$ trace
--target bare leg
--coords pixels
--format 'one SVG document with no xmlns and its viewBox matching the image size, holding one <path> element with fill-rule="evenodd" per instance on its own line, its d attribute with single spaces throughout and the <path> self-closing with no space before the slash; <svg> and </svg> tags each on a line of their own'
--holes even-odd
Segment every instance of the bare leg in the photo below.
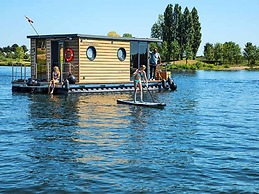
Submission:
<svg viewBox="0 0 259 194">
<path fill-rule="evenodd" d="M 156 66 L 154 66 L 154 74 L 153 79 L 156 79 Z"/>
<path fill-rule="evenodd" d="M 53 81 L 51 94 L 53 94 L 55 86 L 55 82 Z"/>
<path fill-rule="evenodd" d="M 136 82 L 134 82 L 134 103 L 136 103 L 136 99 L 137 91 L 137 87 L 138 87 Z"/>
<path fill-rule="evenodd" d="M 150 65 L 150 79 L 149 77 L 150 81 L 152 78 L 152 74 L 153 66 Z"/>
<path fill-rule="evenodd" d="M 142 85 L 143 84 L 139 83 L 140 95 L 140 101 L 143 102 L 143 94 Z"/>
<path fill-rule="evenodd" d="M 134 103 L 136 103 L 136 99 L 137 89 L 135 89 L 134 92 Z"/>
<path fill-rule="evenodd" d="M 48 89 L 48 94 L 50 94 L 50 88 L 52 84 L 52 81 L 50 81 Z"/>
</svg>

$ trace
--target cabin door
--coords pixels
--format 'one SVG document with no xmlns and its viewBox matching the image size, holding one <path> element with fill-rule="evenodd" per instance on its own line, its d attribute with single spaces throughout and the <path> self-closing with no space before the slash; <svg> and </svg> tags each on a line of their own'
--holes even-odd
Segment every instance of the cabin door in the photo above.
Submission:
<svg viewBox="0 0 259 194">
<path fill-rule="evenodd" d="M 52 41 L 51 44 L 51 71 L 52 73 L 53 69 L 54 66 L 58 66 L 60 70 L 61 74 L 61 79 L 59 80 L 63 80 L 63 76 L 62 71 L 63 73 L 64 56 L 64 41 Z"/>
</svg>

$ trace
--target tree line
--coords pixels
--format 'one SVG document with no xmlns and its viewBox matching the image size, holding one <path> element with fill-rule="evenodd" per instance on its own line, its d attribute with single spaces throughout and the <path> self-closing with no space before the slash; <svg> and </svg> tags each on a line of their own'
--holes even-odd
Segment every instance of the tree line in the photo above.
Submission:
<svg viewBox="0 0 259 194">
<path fill-rule="evenodd" d="M 199 20 L 198 12 L 194 6 L 190 12 L 187 6 L 182 13 L 182 7 L 178 4 L 173 5 L 169 4 L 166 8 L 164 14 L 160 14 L 158 17 L 158 21 L 154 23 L 151 29 L 151 38 L 158 38 L 163 40 L 163 42 L 160 51 L 162 56 L 168 61 L 175 60 L 182 60 L 185 56 L 186 60 L 191 59 L 195 59 L 200 45 L 202 36 L 201 31 L 201 24 Z"/>
<path fill-rule="evenodd" d="M 240 46 L 234 42 L 230 41 L 231 42 L 225 42 L 224 44 L 220 43 L 210 44 L 212 43 L 206 43 L 204 47 L 204 56 L 208 63 L 209 62 L 223 64 L 237 64 L 241 63 L 243 59 L 247 60 L 247 64 L 252 67 L 256 64 L 256 60 L 259 60 L 259 47 L 258 47 L 250 42 L 247 42 L 242 53 Z"/>
<path fill-rule="evenodd" d="M 29 55 L 27 52 L 28 52 L 28 48 L 24 45 L 20 46 L 17 44 L 13 44 L 12 46 L 0 47 L 0 59 L 3 60 L 7 58 L 11 59 L 15 59 L 19 61 L 23 60 L 24 59 L 29 59 L 30 56 Z"/>
</svg>

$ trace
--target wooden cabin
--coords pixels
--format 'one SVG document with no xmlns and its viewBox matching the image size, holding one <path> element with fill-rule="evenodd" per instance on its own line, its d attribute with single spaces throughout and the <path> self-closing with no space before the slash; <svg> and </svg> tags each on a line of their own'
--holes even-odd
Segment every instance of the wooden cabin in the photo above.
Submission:
<svg viewBox="0 0 259 194">
<path fill-rule="evenodd" d="M 31 44 L 31 77 L 36 79 L 39 81 L 49 81 L 51 78 L 51 73 L 54 66 L 58 66 L 62 72 L 61 77 L 63 81 L 71 72 L 76 78 L 76 83 L 80 84 L 95 83 L 122 83 L 131 81 L 132 77 L 132 72 L 141 65 L 147 65 L 147 75 L 149 75 L 149 42 L 160 42 L 162 40 L 146 38 L 124 38 L 78 34 L 59 34 L 57 35 L 51 35 L 29 36 Z"/>
<path fill-rule="evenodd" d="M 12 78 L 12 91 L 19 92 L 48 93 L 48 86 L 54 66 L 58 66 L 61 73 L 61 81 L 54 93 L 58 94 L 81 93 L 125 91 L 134 91 L 134 86 L 132 73 L 142 65 L 146 65 L 147 76 L 149 76 L 149 58 L 150 42 L 160 43 L 162 40 L 147 38 L 129 38 L 101 36 L 80 34 L 57 34 L 55 35 L 40 35 L 26 36 L 30 38 L 31 60 L 30 77 L 27 82 L 27 76 L 16 80 Z M 169 88 L 158 78 L 159 80 L 149 82 L 148 86 L 150 90 L 159 90 L 162 88 Z M 71 82 L 71 74 L 74 79 Z M 165 79 L 169 75 L 165 75 Z"/>
</svg>

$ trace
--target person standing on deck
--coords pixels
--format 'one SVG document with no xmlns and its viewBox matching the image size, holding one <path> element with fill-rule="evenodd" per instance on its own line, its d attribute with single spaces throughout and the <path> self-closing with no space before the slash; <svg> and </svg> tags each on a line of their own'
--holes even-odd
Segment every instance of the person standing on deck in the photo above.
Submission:
<svg viewBox="0 0 259 194">
<path fill-rule="evenodd" d="M 148 82 L 145 70 L 146 68 L 146 66 L 144 65 L 140 65 L 142 66 L 133 73 L 134 79 L 134 103 L 136 103 L 137 88 L 138 89 L 139 87 L 140 93 L 140 101 L 143 102 L 143 95 L 142 84 L 142 80 L 146 82 L 146 87 L 148 87 Z"/>
<path fill-rule="evenodd" d="M 161 63 L 161 60 L 160 55 L 157 50 L 157 48 L 154 48 L 153 52 L 149 53 L 151 54 L 150 63 L 150 80 L 153 80 L 151 79 L 155 80 L 156 70 L 156 66 Z"/>
<path fill-rule="evenodd" d="M 52 74 L 52 79 L 49 83 L 48 93 L 51 94 L 53 94 L 56 82 L 57 83 L 59 83 L 60 76 L 60 72 L 58 66 L 54 66 Z M 52 87 L 51 93 L 50 91 L 50 87 Z"/>
</svg>

